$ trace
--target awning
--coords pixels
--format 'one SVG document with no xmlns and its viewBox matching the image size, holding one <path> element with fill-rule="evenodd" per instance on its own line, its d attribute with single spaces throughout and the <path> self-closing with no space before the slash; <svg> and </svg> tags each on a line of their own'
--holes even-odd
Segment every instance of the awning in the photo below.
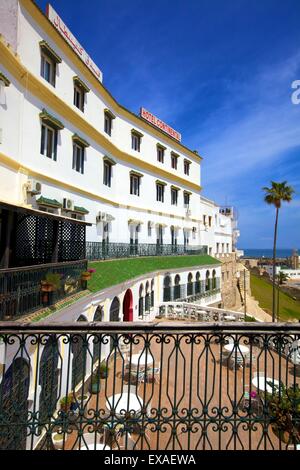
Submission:
<svg viewBox="0 0 300 470">
<path fill-rule="evenodd" d="M 171 185 L 171 189 L 173 189 L 177 191 L 181 190 L 181 188 L 173 185 Z"/>
<path fill-rule="evenodd" d="M 8 78 L 1 72 L 0 73 L 0 81 L 2 81 L 6 87 L 10 85 L 10 82 Z"/>
<path fill-rule="evenodd" d="M 50 57 L 53 61 L 57 63 L 61 63 L 62 61 L 62 60 L 55 51 L 51 48 L 47 42 L 43 40 L 44 41 L 40 41 L 40 47 L 43 52 Z"/>
<path fill-rule="evenodd" d="M 156 223 L 155 226 L 157 227 L 161 226 L 163 228 L 167 227 L 167 224 L 161 223 Z"/>
<path fill-rule="evenodd" d="M 89 212 L 86 208 L 78 206 L 74 206 L 74 208 L 72 212 L 82 214 L 88 214 Z"/>
<path fill-rule="evenodd" d="M 111 157 L 105 156 L 103 158 L 104 163 L 105 162 L 107 162 L 112 165 L 116 165 L 116 163 Z"/>
<path fill-rule="evenodd" d="M 78 76 L 74 76 L 73 79 L 75 85 L 81 88 L 86 92 L 89 92 L 90 90 L 90 89 Z"/>
<path fill-rule="evenodd" d="M 43 206 L 55 208 L 57 208 L 57 209 L 62 207 L 62 204 L 58 201 L 55 199 L 46 198 L 42 196 L 40 198 L 36 200 L 37 204 Z"/>
<path fill-rule="evenodd" d="M 64 126 L 61 121 L 60 121 L 56 118 L 50 114 L 49 114 L 45 108 L 44 107 L 42 111 L 39 115 L 42 121 L 51 126 L 58 130 L 62 130 L 64 127 Z"/>
<path fill-rule="evenodd" d="M 81 137 L 77 134 L 75 134 L 72 136 L 73 142 L 74 142 L 79 144 L 84 147 L 89 147 L 90 145 L 85 139 Z"/>
<path fill-rule="evenodd" d="M 160 143 L 157 143 L 156 145 L 157 147 L 162 149 L 165 150 L 168 148 L 166 147 Z"/>
<path fill-rule="evenodd" d="M 144 176 L 143 174 L 138 172 L 139 171 L 132 170 L 129 172 L 131 176 L 132 175 L 139 177 L 143 177 Z"/>
<path fill-rule="evenodd" d="M 136 135 L 140 137 L 143 137 L 144 135 L 142 133 L 135 129 L 131 129 L 131 133 Z"/>
<path fill-rule="evenodd" d="M 108 115 L 111 119 L 115 119 L 116 117 L 112 112 L 112 111 L 107 108 L 105 108 L 104 111 L 104 113 Z"/>
<path fill-rule="evenodd" d="M 33 215 L 50 218 L 50 219 L 63 220 L 74 223 L 88 225 L 86 226 L 91 226 L 92 224 L 85 221 L 75 219 L 70 217 L 66 217 L 58 214 L 54 214 L 40 210 L 14 204 L 10 204 L 12 203 L 6 201 L 0 200 L 0 207 L 5 209 L 10 210 L 21 213 Z"/>
<path fill-rule="evenodd" d="M 140 225 L 144 223 L 144 222 L 139 220 L 133 219 L 129 219 L 128 222 L 129 225 L 133 225 L 137 224 L 135 225 Z"/>
<path fill-rule="evenodd" d="M 165 182 L 160 180 L 156 180 L 156 184 L 159 184 L 165 186 L 168 184 Z"/>
</svg>

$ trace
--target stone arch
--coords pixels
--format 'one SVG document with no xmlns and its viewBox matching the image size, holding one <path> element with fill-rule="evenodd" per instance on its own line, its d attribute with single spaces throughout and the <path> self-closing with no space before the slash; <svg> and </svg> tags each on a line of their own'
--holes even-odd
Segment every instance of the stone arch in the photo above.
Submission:
<svg viewBox="0 0 300 470">
<path fill-rule="evenodd" d="M 217 270 L 213 269 L 212 274 L 212 289 L 216 289 L 217 285 L 216 284 L 216 271 Z"/>
<path fill-rule="evenodd" d="M 129 321 L 133 321 L 133 297 L 131 289 L 127 289 L 123 301 L 123 321 L 127 322 Z"/>
<path fill-rule="evenodd" d="M 181 290 L 180 279 L 180 275 L 178 274 L 176 274 L 174 281 L 174 293 L 173 297 L 175 301 L 181 297 Z"/>
<path fill-rule="evenodd" d="M 119 315 L 120 311 L 120 302 L 118 297 L 116 296 L 115 296 L 111 304 L 110 309 L 110 318 L 109 316 L 110 321 L 119 321 L 120 319 Z"/>
<path fill-rule="evenodd" d="M 188 274 L 187 285 L 187 296 L 192 296 L 193 294 L 193 275 L 191 272 Z"/>
<path fill-rule="evenodd" d="M 154 307 L 154 288 L 155 282 L 153 278 L 151 281 L 151 307 Z"/>
<path fill-rule="evenodd" d="M 209 291 L 210 289 L 210 274 L 209 270 L 206 271 L 205 282 L 205 291 Z"/>
<path fill-rule="evenodd" d="M 138 313 L 139 317 L 142 317 L 144 314 L 144 299 L 143 295 L 144 291 L 144 287 L 143 284 L 140 284 L 139 291 L 139 304 Z"/>
<path fill-rule="evenodd" d="M 197 294 L 201 292 L 201 286 L 200 273 L 198 270 L 196 274 L 195 290 L 195 294 Z"/>
<path fill-rule="evenodd" d="M 164 286 L 163 291 L 163 301 L 166 302 L 172 301 L 171 300 L 171 290 L 172 282 L 171 277 L 168 273 L 164 278 L 164 283 L 163 281 Z"/>
<path fill-rule="evenodd" d="M 73 355 L 72 360 L 72 387 L 74 391 L 76 387 L 82 380 L 83 383 L 86 371 L 86 365 L 87 353 L 88 345 L 86 341 L 86 333 L 77 333 L 72 335 L 71 336 L 71 350 Z M 77 322 L 86 322 L 87 320 L 85 316 L 82 314 L 78 317 Z"/>
<path fill-rule="evenodd" d="M 150 312 L 151 304 L 150 289 L 150 285 L 149 281 L 147 281 L 145 287 L 145 312 L 148 313 Z"/>
</svg>

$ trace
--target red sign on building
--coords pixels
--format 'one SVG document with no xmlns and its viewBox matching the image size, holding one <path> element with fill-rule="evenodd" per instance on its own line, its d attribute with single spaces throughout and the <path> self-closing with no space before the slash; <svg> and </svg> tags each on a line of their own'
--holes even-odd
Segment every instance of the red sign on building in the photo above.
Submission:
<svg viewBox="0 0 300 470">
<path fill-rule="evenodd" d="M 181 141 L 181 134 L 159 119 L 151 113 L 144 108 L 142 106 L 140 109 L 140 115 L 141 117 L 160 129 L 175 139 L 179 141 Z"/>
</svg>

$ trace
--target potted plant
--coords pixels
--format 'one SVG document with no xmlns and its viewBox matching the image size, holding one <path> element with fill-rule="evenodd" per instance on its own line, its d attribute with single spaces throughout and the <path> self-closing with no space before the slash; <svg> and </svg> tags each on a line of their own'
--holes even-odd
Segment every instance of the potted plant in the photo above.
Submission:
<svg viewBox="0 0 300 470">
<path fill-rule="evenodd" d="M 46 278 L 41 281 L 41 290 L 43 293 L 43 300 L 42 298 L 43 303 L 47 303 L 48 301 L 48 293 L 53 292 L 60 289 L 61 285 L 61 274 L 57 273 L 47 272 L 49 273 L 46 273 L 45 277 Z"/>
<path fill-rule="evenodd" d="M 271 426 L 274 433 L 276 435 L 284 442 L 288 444 L 293 444 L 300 443 L 300 426 L 299 422 L 300 418 L 300 390 L 298 384 L 287 388 L 281 383 L 279 392 L 279 386 L 273 385 L 273 394 L 267 394 L 268 407 L 271 418 Z M 298 423 L 296 426 L 295 422 Z"/>
<path fill-rule="evenodd" d="M 81 405 L 81 403 L 83 407 L 85 406 L 89 399 L 89 395 L 87 394 L 80 394 L 77 396 L 77 400 L 79 404 L 80 407 Z"/>
<path fill-rule="evenodd" d="M 91 381 L 91 387 L 90 389 L 92 394 L 98 394 L 100 390 L 100 378 L 98 374 L 96 374 L 92 376 Z"/>
<path fill-rule="evenodd" d="M 96 270 L 92 268 L 90 268 L 86 271 L 81 272 L 81 280 L 86 281 L 87 281 L 91 279 L 92 274 L 96 272 Z"/>
<path fill-rule="evenodd" d="M 72 393 L 68 395 L 62 398 L 61 398 L 60 402 L 60 406 L 61 410 L 65 412 L 69 412 L 71 409 L 73 403 L 74 403 L 73 395 Z"/>
<path fill-rule="evenodd" d="M 99 367 L 100 374 L 100 378 L 103 379 L 107 378 L 108 376 L 109 369 L 105 361 L 101 362 L 101 363 Z"/>
<path fill-rule="evenodd" d="M 52 435 L 52 440 L 53 444 L 56 449 L 62 449 L 63 447 L 64 438 L 64 434 L 60 429 L 60 432 L 54 432 Z M 66 442 L 66 437 L 65 440 Z"/>
</svg>

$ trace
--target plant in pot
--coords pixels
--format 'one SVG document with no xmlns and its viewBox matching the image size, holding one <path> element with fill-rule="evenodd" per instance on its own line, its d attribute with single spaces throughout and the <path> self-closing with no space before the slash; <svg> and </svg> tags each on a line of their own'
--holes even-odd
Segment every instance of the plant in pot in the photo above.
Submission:
<svg viewBox="0 0 300 470">
<path fill-rule="evenodd" d="M 62 398 L 61 397 L 60 404 L 60 409 L 65 412 L 67 413 L 67 412 L 71 411 L 72 405 L 74 402 L 73 394 L 72 393 L 70 394 Z"/>
<path fill-rule="evenodd" d="M 91 379 L 91 387 L 90 389 L 92 394 L 98 394 L 100 391 L 100 377 L 97 373 L 93 375 Z"/>
<path fill-rule="evenodd" d="M 287 388 L 282 383 L 279 390 L 278 386 L 273 386 L 273 394 L 267 394 L 268 407 L 271 418 L 271 424 L 273 432 L 284 442 L 288 444 L 296 444 L 300 443 L 300 426 L 299 422 L 300 418 L 300 390 L 298 384 Z"/>
<path fill-rule="evenodd" d="M 57 432 L 52 433 L 52 440 L 53 444 L 56 449 L 62 449 L 63 447 L 64 438 L 64 434 L 61 429 Z M 65 440 L 66 442 L 66 438 L 65 436 Z"/>
<path fill-rule="evenodd" d="M 61 274 L 57 273 L 47 272 L 49 273 L 46 273 L 45 277 L 41 282 L 41 290 L 43 293 L 43 297 L 42 299 L 43 303 L 47 303 L 49 298 L 48 295 L 51 291 L 52 292 L 59 290 L 61 286 Z"/>
<path fill-rule="evenodd" d="M 80 394 L 77 396 L 77 400 L 80 407 L 82 403 L 83 408 L 85 406 L 89 399 L 89 395 L 87 394 Z"/>
<path fill-rule="evenodd" d="M 107 378 L 108 376 L 109 369 L 105 361 L 101 362 L 101 363 L 99 367 L 100 374 L 100 378 L 103 379 Z"/>
<path fill-rule="evenodd" d="M 96 272 L 96 269 L 90 268 L 86 271 L 83 271 L 81 274 L 81 278 L 83 281 L 87 281 L 91 279 L 92 274 Z"/>
</svg>

